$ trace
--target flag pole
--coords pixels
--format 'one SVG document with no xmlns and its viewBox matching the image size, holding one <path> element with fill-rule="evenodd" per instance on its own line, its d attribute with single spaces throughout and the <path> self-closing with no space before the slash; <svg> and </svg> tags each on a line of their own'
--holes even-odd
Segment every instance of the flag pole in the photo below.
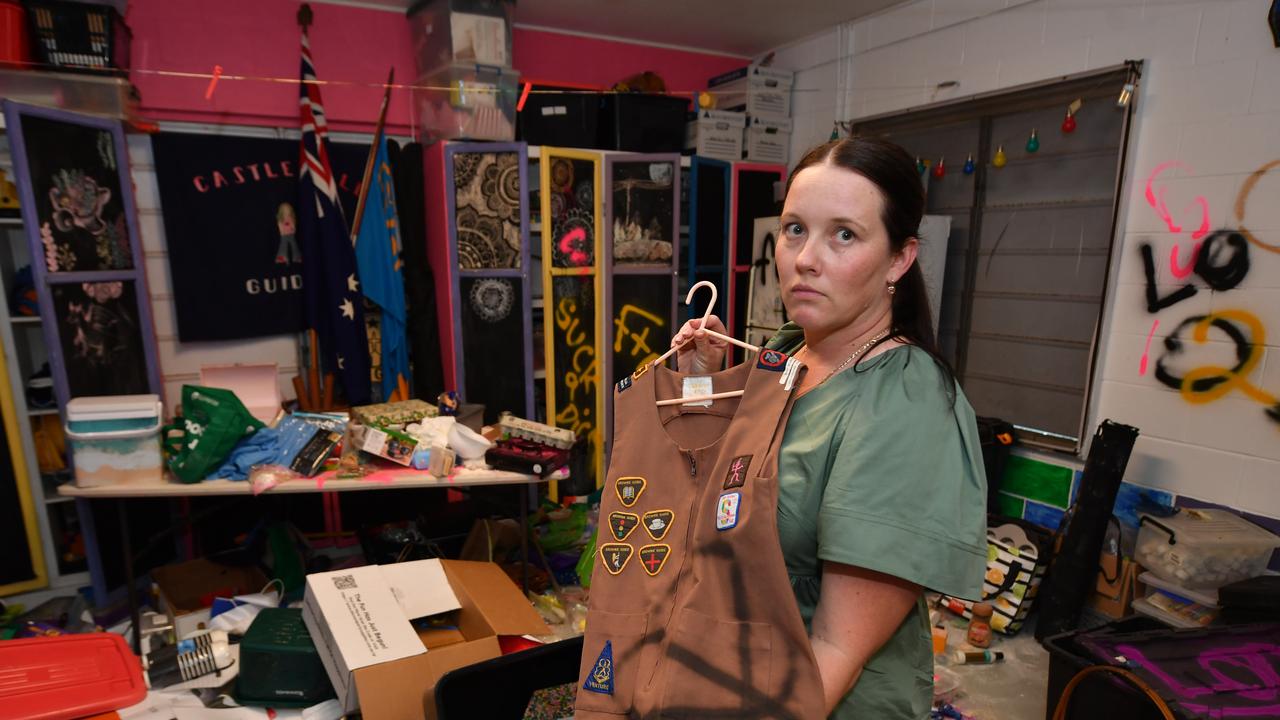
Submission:
<svg viewBox="0 0 1280 720">
<path fill-rule="evenodd" d="M 369 190 L 369 184 L 372 180 L 377 152 L 383 135 L 392 86 L 394 82 L 394 66 L 390 68 L 373 137 L 365 167 L 353 221 L 350 226 L 351 239 L 352 245 L 356 243 Z"/>
<path fill-rule="evenodd" d="M 305 393 L 301 392 L 304 388 L 298 387 L 302 384 L 300 376 L 294 380 L 295 389 L 298 393 L 298 400 L 302 410 L 307 411 L 317 411 L 321 409 L 319 362 L 319 348 L 318 335 L 314 328 L 309 328 L 306 332 L 303 342 L 307 350 L 307 377 L 305 385 Z M 313 12 L 309 4 L 304 2 L 300 6 L 295 16 L 304 37 L 313 21 Z"/>
</svg>

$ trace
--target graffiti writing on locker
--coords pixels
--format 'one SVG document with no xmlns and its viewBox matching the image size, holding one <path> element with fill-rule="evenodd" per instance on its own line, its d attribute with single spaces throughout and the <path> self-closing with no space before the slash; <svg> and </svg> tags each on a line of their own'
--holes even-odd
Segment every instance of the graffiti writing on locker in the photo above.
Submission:
<svg viewBox="0 0 1280 720">
<path fill-rule="evenodd" d="M 650 331 L 654 328 L 663 328 L 666 323 L 662 318 L 630 303 L 623 306 L 618 315 L 613 321 L 615 327 L 614 354 L 623 353 L 629 344 L 629 357 L 635 360 L 634 368 L 656 359 L 659 355 L 649 344 Z"/>
<path fill-rule="evenodd" d="M 1261 363 L 1267 333 L 1263 322 L 1250 310 L 1233 308 L 1192 315 L 1183 319 L 1163 341 L 1163 353 L 1155 364 L 1154 376 L 1157 381 L 1179 391 L 1184 400 L 1195 405 L 1212 402 L 1230 394 L 1239 394 L 1263 405 L 1266 417 L 1280 424 L 1280 397 L 1250 382 L 1249 376 Z M 1179 244 L 1175 241 L 1169 252 L 1169 272 L 1176 279 L 1189 281 L 1163 296 L 1157 286 L 1157 257 L 1150 241 L 1140 245 L 1146 284 L 1146 307 L 1153 315 L 1197 295 L 1201 289 L 1187 279 L 1194 273 L 1211 292 L 1226 293 L 1239 286 L 1251 270 L 1250 247 L 1280 254 L 1280 246 L 1260 239 L 1245 224 L 1247 202 L 1255 187 L 1269 171 L 1280 166 L 1280 160 L 1268 162 L 1254 171 L 1242 186 L 1234 207 L 1235 228 L 1211 231 L 1210 207 L 1204 196 L 1197 196 L 1175 216 L 1166 202 L 1167 189 L 1159 178 L 1172 167 L 1190 168 L 1176 161 L 1159 164 L 1147 179 L 1144 198 L 1173 235 L 1185 232 L 1182 220 L 1190 219 L 1195 228 L 1188 233 L 1194 242 L 1185 263 L 1179 260 Z M 1151 338 L 1160 322 L 1155 319 L 1147 338 L 1147 345 L 1140 362 L 1139 373 L 1146 375 Z M 1212 363 L 1207 358 L 1225 337 L 1232 349 L 1229 358 L 1214 358 Z"/>
<path fill-rule="evenodd" d="M 598 361 L 594 347 L 583 327 L 584 319 L 580 314 L 578 304 L 573 297 L 562 297 L 557 304 L 555 315 L 556 325 L 563 334 L 564 347 L 568 347 L 570 360 L 568 367 L 560 369 L 568 396 L 557 398 L 558 411 L 554 423 L 557 427 L 572 430 L 576 435 L 588 438 L 588 454 L 592 452 L 596 440 L 595 425 L 592 414 L 594 405 L 598 378 Z"/>
</svg>

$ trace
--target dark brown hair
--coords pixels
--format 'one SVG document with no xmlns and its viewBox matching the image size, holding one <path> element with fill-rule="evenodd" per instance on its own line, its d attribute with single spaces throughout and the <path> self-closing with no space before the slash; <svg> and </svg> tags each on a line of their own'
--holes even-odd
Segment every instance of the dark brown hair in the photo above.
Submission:
<svg viewBox="0 0 1280 720">
<path fill-rule="evenodd" d="M 883 199 L 881 218 L 887 231 L 891 253 L 900 252 L 909 238 L 917 236 L 925 205 L 924 191 L 915 162 L 903 148 L 892 142 L 876 138 L 854 137 L 831 141 L 810 150 L 793 169 L 786 183 L 787 194 L 798 173 L 807 168 L 828 163 L 862 176 L 878 188 Z M 940 367 L 950 387 L 954 387 L 954 374 L 938 348 L 922 270 L 917 260 L 898 281 L 891 302 L 890 337 L 900 342 L 912 344 L 926 351 Z"/>
</svg>

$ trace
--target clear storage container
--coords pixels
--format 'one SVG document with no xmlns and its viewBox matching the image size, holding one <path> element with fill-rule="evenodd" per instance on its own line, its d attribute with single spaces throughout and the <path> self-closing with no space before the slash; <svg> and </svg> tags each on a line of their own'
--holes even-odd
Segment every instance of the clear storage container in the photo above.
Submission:
<svg viewBox="0 0 1280 720">
<path fill-rule="evenodd" d="M 419 79 L 414 90 L 414 105 L 424 142 L 452 139 L 514 140 L 519 81 L 519 74 L 509 68 L 481 65 L 456 64 L 444 67 Z"/>
<path fill-rule="evenodd" d="M 483 64 L 509 68 L 512 62 L 512 27 L 515 11 L 514 0 L 424 0 L 412 6 L 407 13 L 418 71 L 423 74 L 434 72 L 442 66 L 455 63 Z"/>
<path fill-rule="evenodd" d="M 1185 509 L 1173 517 L 1159 518 L 1144 513 L 1141 517 L 1135 559 L 1150 572 L 1181 587 L 1197 590 L 1212 589 L 1263 574 L 1275 548 L 1280 547 L 1279 537 L 1228 511 L 1215 509 L 1205 510 Z"/>
<path fill-rule="evenodd" d="M 86 397 L 74 398 L 67 405 L 66 433 L 71 445 L 76 485 L 80 487 L 95 487 L 107 485 L 161 483 L 165 481 L 161 454 L 160 431 L 163 415 L 158 395 L 145 395 Z"/>
</svg>

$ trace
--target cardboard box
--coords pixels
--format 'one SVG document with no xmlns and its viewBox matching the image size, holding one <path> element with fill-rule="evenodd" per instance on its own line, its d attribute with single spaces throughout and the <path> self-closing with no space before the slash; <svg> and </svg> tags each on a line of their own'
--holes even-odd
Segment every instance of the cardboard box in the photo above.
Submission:
<svg viewBox="0 0 1280 720">
<path fill-rule="evenodd" d="M 206 628 L 210 618 L 210 609 L 214 596 L 231 598 L 236 595 L 262 592 L 269 579 L 255 566 L 231 566 L 219 564 L 202 557 L 186 562 L 167 565 L 153 569 L 150 574 L 157 589 L 161 611 L 167 614 L 174 627 L 176 638 L 181 639 Z"/>
<path fill-rule="evenodd" d="M 369 720 L 435 720 L 434 686 L 447 671 L 499 656 L 499 635 L 545 634 L 549 630 L 518 588 L 495 563 L 423 559 L 394 565 L 368 567 L 308 575 L 302 615 L 345 712 L 360 710 Z M 415 630 L 410 620 L 456 609 L 454 628 Z"/>
<path fill-rule="evenodd" d="M 743 149 L 743 158 L 755 162 L 786 165 L 788 161 L 793 122 L 789 119 L 773 119 L 754 115 L 749 120 L 744 132 Z"/>
<path fill-rule="evenodd" d="M 685 148 L 694 151 L 697 155 L 729 161 L 741 160 L 743 143 L 743 131 L 746 125 L 746 114 L 738 112 L 727 112 L 719 110 L 699 110 L 693 119 L 686 124 Z"/>
<path fill-rule="evenodd" d="M 366 428 L 360 449 L 371 454 L 384 458 L 405 466 L 409 466 L 418 443 L 417 439 L 409 435 L 392 429 L 372 426 Z"/>
<path fill-rule="evenodd" d="M 1090 606 L 1099 613 L 1114 619 L 1119 619 L 1132 614 L 1132 604 L 1134 599 L 1142 596 L 1145 591 L 1144 584 L 1137 580 L 1137 576 L 1141 571 L 1136 562 L 1126 558 L 1118 558 L 1116 554 L 1103 552 L 1099 559 L 1099 571 L 1096 578 L 1094 593 L 1090 595 L 1087 601 Z"/>
<path fill-rule="evenodd" d="M 771 67 L 764 67 L 752 64 L 708 80 L 708 90 L 716 96 L 716 109 L 731 111 L 743 111 L 752 116 L 766 116 L 781 119 L 789 118 L 791 113 L 791 92 L 794 81 L 794 72 Z"/>
</svg>

